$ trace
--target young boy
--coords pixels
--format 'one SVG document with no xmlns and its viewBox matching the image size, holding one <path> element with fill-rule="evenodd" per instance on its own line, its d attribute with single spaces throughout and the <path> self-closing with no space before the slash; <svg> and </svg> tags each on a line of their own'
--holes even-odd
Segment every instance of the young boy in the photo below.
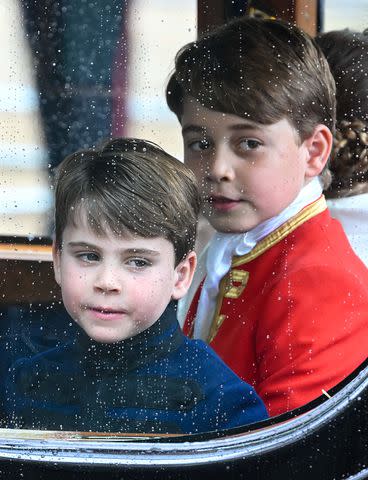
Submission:
<svg viewBox="0 0 368 480">
<path fill-rule="evenodd" d="M 149 433 L 193 433 L 237 426 L 263 419 L 267 416 L 266 409 L 253 389 L 243 382 L 201 341 L 190 341 L 182 333 L 177 322 L 174 302 L 187 292 L 196 264 L 196 256 L 193 250 L 200 199 L 194 176 L 184 165 L 153 144 L 137 139 L 115 139 L 96 149 L 77 152 L 66 158 L 58 168 L 55 197 L 55 239 L 53 250 L 55 277 L 61 287 L 64 306 L 81 329 L 77 338 L 29 358 L 22 358 L 13 365 L 7 378 L 3 403 L 7 414 L 7 426 L 58 430 L 111 431 Z"/>
<path fill-rule="evenodd" d="M 194 171 L 201 187 L 204 204 L 204 213 L 217 231 L 200 260 L 191 290 L 180 308 L 180 321 L 184 321 L 184 332 L 190 336 L 205 339 L 234 371 L 253 386 L 265 402 L 270 415 L 276 415 L 304 404 L 340 382 L 366 358 L 368 349 L 368 271 L 352 251 L 339 223 L 330 218 L 322 192 L 322 178 L 328 178 L 327 162 L 331 148 L 335 114 L 335 86 L 325 59 L 311 38 L 296 27 L 282 22 L 243 17 L 215 30 L 207 36 L 182 48 L 177 54 L 175 70 L 167 86 L 167 103 L 182 125 L 185 163 Z"/>
</svg>

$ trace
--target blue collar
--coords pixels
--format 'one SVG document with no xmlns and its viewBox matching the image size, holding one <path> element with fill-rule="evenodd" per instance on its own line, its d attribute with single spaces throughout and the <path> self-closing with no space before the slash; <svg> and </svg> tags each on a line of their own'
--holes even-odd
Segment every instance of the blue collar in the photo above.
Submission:
<svg viewBox="0 0 368 480">
<path fill-rule="evenodd" d="M 179 348 L 184 340 L 184 336 L 180 329 L 176 316 L 176 303 L 170 302 L 161 317 L 149 328 L 137 335 L 128 339 L 112 344 L 100 343 L 90 339 L 82 330 L 74 342 L 75 349 L 73 349 L 79 358 L 82 368 L 90 373 L 95 372 L 97 376 L 99 372 L 116 374 L 116 369 L 120 370 L 129 371 L 148 363 L 151 363 L 160 358 Z"/>
</svg>

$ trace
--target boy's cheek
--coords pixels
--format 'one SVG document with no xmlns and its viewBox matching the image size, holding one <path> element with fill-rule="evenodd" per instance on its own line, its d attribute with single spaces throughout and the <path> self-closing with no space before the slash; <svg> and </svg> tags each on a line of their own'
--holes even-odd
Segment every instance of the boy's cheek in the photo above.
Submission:
<svg viewBox="0 0 368 480">
<path fill-rule="evenodd" d="M 53 266 L 54 272 L 54 276 L 56 281 L 59 286 L 61 285 L 61 271 L 60 273 L 61 265 L 60 252 L 56 247 L 54 243 L 52 247 Z"/>
<path fill-rule="evenodd" d="M 83 314 L 83 310 L 82 313 L 79 309 L 79 304 L 77 301 L 77 299 L 73 299 L 73 300 L 64 295 L 63 296 L 63 302 L 66 309 L 71 317 L 76 323 L 80 325 L 80 316 Z"/>
</svg>

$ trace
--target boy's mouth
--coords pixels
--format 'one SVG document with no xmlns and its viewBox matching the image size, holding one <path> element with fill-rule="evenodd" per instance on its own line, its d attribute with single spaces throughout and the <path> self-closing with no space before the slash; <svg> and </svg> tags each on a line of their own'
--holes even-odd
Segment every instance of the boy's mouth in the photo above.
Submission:
<svg viewBox="0 0 368 480">
<path fill-rule="evenodd" d="M 109 307 L 99 306 L 92 306 L 87 305 L 86 304 L 85 309 L 91 313 L 95 316 L 101 319 L 111 319 L 111 320 L 119 318 L 127 312 L 123 309 L 117 309 Z"/>
<path fill-rule="evenodd" d="M 91 306 L 87 307 L 87 308 L 91 310 L 96 311 L 103 313 L 125 313 L 125 311 L 121 309 L 112 309 L 114 308 L 96 306 L 96 307 Z"/>
<path fill-rule="evenodd" d="M 238 206 L 241 201 L 240 199 L 235 199 L 227 197 L 220 195 L 212 195 L 207 198 L 207 201 L 211 208 L 217 211 L 222 212 L 226 212 Z"/>
</svg>

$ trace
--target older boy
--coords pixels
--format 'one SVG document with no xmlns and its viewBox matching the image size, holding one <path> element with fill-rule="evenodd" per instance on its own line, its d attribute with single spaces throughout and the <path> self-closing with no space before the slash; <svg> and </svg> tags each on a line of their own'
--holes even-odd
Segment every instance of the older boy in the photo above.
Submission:
<svg viewBox="0 0 368 480">
<path fill-rule="evenodd" d="M 207 340 L 227 364 L 239 375 L 254 386 L 265 402 L 270 414 L 276 415 L 304 404 L 337 384 L 366 358 L 368 349 L 368 271 L 352 251 L 339 223 L 330 218 L 322 192 L 322 178 L 328 178 L 327 162 L 331 148 L 335 114 L 334 82 L 325 59 L 311 38 L 294 26 L 278 21 L 242 18 L 217 29 L 207 36 L 182 48 L 177 55 L 175 70 L 168 83 L 167 102 L 182 124 L 185 163 L 194 171 L 201 186 L 205 214 L 217 232 L 202 257 L 190 294 L 181 306 L 185 332 L 189 335 Z"/>
<path fill-rule="evenodd" d="M 267 417 L 265 408 L 253 389 L 243 382 L 201 341 L 190 341 L 182 334 L 177 322 L 174 302 L 185 294 L 190 284 L 196 264 L 196 256 L 193 250 L 200 199 L 194 176 L 184 165 L 153 144 L 141 140 L 116 139 L 94 150 L 81 151 L 67 157 L 59 166 L 56 187 L 55 218 L 56 229 L 53 250 L 55 277 L 61 287 L 64 305 L 81 330 L 76 339 L 29 358 L 20 359 L 12 367 L 6 381 L 4 406 L 8 416 L 8 426 L 71 430 L 93 430 L 150 433 L 190 433 L 239 426 Z"/>
</svg>

